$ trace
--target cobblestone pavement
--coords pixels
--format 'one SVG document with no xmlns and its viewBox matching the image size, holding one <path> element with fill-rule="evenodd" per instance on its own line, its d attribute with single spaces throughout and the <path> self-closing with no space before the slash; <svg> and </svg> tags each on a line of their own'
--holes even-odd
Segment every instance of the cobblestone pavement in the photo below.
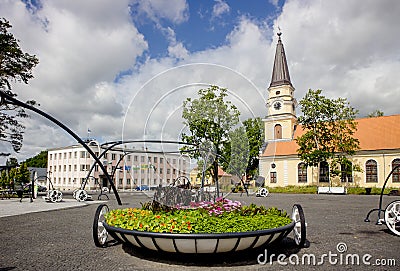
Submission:
<svg viewBox="0 0 400 271">
<path fill-rule="evenodd" d="M 36 212 L 28 212 L 18 215 L 9 215 L 0 217 L 0 270 L 58 270 L 200 270 L 399 270 L 400 262 L 400 237 L 391 234 L 384 225 L 375 225 L 377 214 L 371 216 L 371 224 L 363 221 L 369 210 L 378 206 L 379 196 L 329 195 L 306 195 L 272 194 L 265 198 L 235 194 L 230 194 L 229 198 L 241 201 L 246 204 L 253 203 L 276 207 L 290 211 L 294 203 L 300 203 L 303 207 L 307 222 L 307 247 L 300 249 L 296 247 L 291 236 L 273 246 L 238 254 L 211 255 L 190 257 L 186 255 L 168 255 L 144 251 L 114 242 L 111 238 L 106 248 L 95 248 L 92 237 L 92 227 L 94 214 L 99 202 L 95 201 L 82 204 L 73 201 L 71 195 L 66 195 L 63 203 L 37 203 L 37 206 L 44 204 L 49 207 L 62 207 L 71 204 L 68 208 Z M 136 191 L 136 193 L 121 193 L 123 207 L 133 206 L 138 208 L 141 202 L 145 202 L 150 199 L 148 195 Z M 36 206 L 27 199 L 25 204 L 10 200 L 0 200 L 0 213 L 5 213 L 4 208 L 19 208 L 23 206 Z M 400 197 L 385 196 L 383 206 L 394 200 L 400 200 Z M 120 208 L 112 197 L 106 203 L 112 208 Z M 261 261 L 270 258 L 274 254 L 273 261 L 259 264 L 257 258 Z M 316 260 L 313 266 L 312 255 Z M 299 265 L 293 264 L 299 259 Z"/>
</svg>

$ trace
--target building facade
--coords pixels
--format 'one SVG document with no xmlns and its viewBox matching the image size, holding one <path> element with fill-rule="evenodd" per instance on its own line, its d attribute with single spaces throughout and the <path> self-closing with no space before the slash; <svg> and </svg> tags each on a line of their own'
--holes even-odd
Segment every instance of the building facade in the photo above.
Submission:
<svg viewBox="0 0 400 271">
<path fill-rule="evenodd" d="M 345 176 L 332 178 L 329 173 L 330 169 L 328 163 L 322 163 L 317 167 L 306 167 L 297 154 L 298 145 L 294 140 L 305 132 L 298 123 L 295 110 L 297 103 L 294 94 L 295 90 L 291 81 L 284 49 L 279 32 L 271 81 L 268 91 L 269 97 L 267 101 L 268 114 L 264 120 L 265 128 L 265 145 L 260 154 L 259 174 L 265 178 L 265 185 L 273 187 L 282 187 L 291 185 L 298 186 L 312 185 L 323 186 L 331 185 L 336 186 L 382 187 L 387 177 L 394 167 L 400 164 L 400 115 L 356 119 L 358 129 L 354 135 L 360 142 L 360 149 L 350 158 L 353 164 L 358 166 L 362 170 L 351 172 Z M 388 180 L 387 187 L 400 188 L 400 169 L 394 171 Z"/>
<path fill-rule="evenodd" d="M 189 177 L 190 169 L 190 159 L 186 156 L 175 154 L 152 153 L 148 152 L 131 150 L 110 150 L 100 159 L 118 190 L 133 190 L 140 186 L 155 187 L 161 185 L 165 186 L 173 182 L 177 177 L 182 176 Z M 83 146 L 79 144 L 65 147 L 52 149 L 48 150 L 48 161 L 47 174 L 54 187 L 61 190 L 74 190 L 80 188 L 82 183 L 87 181 L 85 189 L 97 189 L 110 186 L 106 177 L 99 166 Z M 88 142 L 88 145 L 98 158 L 103 151 L 96 142 Z M 91 167 L 93 168 L 88 178 Z"/>
</svg>

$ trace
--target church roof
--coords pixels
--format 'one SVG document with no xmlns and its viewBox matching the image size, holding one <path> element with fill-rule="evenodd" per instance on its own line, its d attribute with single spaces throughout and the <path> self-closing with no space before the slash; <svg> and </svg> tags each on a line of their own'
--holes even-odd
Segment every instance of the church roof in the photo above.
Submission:
<svg viewBox="0 0 400 271">
<path fill-rule="evenodd" d="M 290 85 L 292 86 L 289 73 L 286 57 L 283 44 L 280 37 L 282 33 L 278 33 L 278 43 L 276 49 L 275 57 L 270 87 L 272 87 L 284 85 Z"/>
<path fill-rule="evenodd" d="M 384 116 L 380 117 L 356 119 L 357 123 L 357 130 L 353 136 L 360 141 L 359 147 L 360 147 L 359 151 L 391 150 L 400 149 L 400 115 L 394 115 L 390 116 Z M 263 157 L 292 155 L 297 155 L 298 144 L 294 140 L 288 141 L 277 141 L 268 143 L 262 155 Z M 298 125 L 294 134 L 294 138 L 296 138 L 304 134 L 304 131 L 301 125 Z"/>
</svg>

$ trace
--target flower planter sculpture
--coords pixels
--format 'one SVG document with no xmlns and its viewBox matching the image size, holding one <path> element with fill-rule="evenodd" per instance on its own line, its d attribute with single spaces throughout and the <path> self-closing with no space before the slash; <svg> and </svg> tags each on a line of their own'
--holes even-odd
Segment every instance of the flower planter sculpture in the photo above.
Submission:
<svg viewBox="0 0 400 271">
<path fill-rule="evenodd" d="M 295 243 L 302 248 L 306 240 L 306 226 L 304 214 L 301 206 L 296 203 L 293 207 L 291 217 L 283 215 L 276 209 L 267 209 L 255 206 L 234 206 L 230 200 L 220 199 L 215 203 L 208 202 L 194 205 L 202 210 L 198 211 L 189 208 L 175 209 L 171 212 L 152 212 L 143 207 L 139 209 L 128 208 L 123 210 L 119 209 L 110 211 L 107 205 L 103 204 L 97 208 L 93 224 L 93 236 L 96 246 L 105 247 L 109 235 L 116 240 L 137 247 L 162 252 L 199 254 L 236 252 L 261 247 L 281 240 L 293 230 Z M 232 231 L 229 224 L 231 221 L 234 228 L 234 218 L 247 219 L 245 223 L 237 223 L 246 228 L 253 221 L 261 221 L 255 230 Z M 269 216 L 281 218 L 277 227 L 260 228 Z M 214 222 L 226 218 L 222 223 L 228 230 Z M 198 228 L 190 224 L 190 220 L 197 221 Z M 224 206 L 224 210 L 219 210 L 218 204 Z M 199 217 L 204 219 L 203 223 L 198 223 Z M 215 225 L 215 233 L 210 225 Z M 253 211 L 255 215 L 247 215 Z"/>
</svg>

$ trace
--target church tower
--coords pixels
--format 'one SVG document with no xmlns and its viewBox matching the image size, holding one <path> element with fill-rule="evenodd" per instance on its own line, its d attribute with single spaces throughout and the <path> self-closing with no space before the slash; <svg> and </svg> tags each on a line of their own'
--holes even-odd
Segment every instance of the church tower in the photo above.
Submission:
<svg viewBox="0 0 400 271">
<path fill-rule="evenodd" d="M 271 82 L 268 91 L 269 96 L 266 104 L 268 111 L 267 117 L 263 120 L 265 124 L 265 138 L 266 142 L 281 140 L 292 140 L 297 121 L 295 110 L 297 103 L 294 97 L 294 88 L 291 82 L 284 48 L 281 39 L 281 32 L 278 33 L 278 38 L 273 69 Z"/>
</svg>

